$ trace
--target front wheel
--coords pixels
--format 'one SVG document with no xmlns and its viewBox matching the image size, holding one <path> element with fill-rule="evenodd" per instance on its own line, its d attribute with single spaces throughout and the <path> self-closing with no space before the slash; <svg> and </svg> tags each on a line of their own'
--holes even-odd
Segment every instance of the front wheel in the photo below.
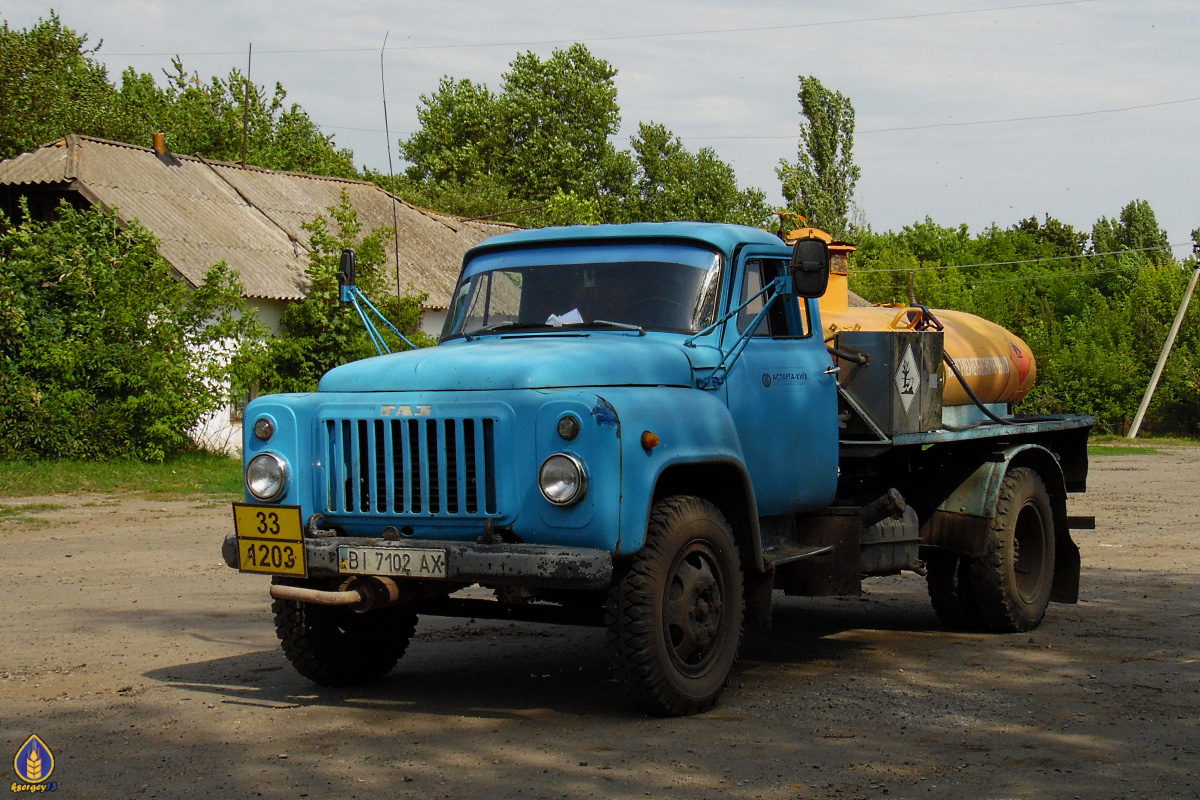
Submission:
<svg viewBox="0 0 1200 800">
<path fill-rule="evenodd" d="M 272 605 L 276 630 L 286 657 L 300 674 L 319 684 L 331 686 L 348 686 L 372 681 L 389 673 L 404 652 L 414 632 L 417 616 L 408 606 L 393 606 L 360 613 L 345 607 L 327 606 L 276 599 Z"/>
<path fill-rule="evenodd" d="M 674 716 L 698 713 L 715 706 L 736 660 L 743 624 L 743 579 L 736 545 L 730 528 L 719 509 L 706 500 L 689 496 L 675 496 L 656 503 L 651 512 L 645 545 L 612 589 L 607 607 L 608 639 L 614 653 L 617 672 L 642 707 L 653 713 Z"/>
<path fill-rule="evenodd" d="M 979 610 L 990 629 L 1006 632 L 1028 631 L 1037 627 L 1045 614 L 1052 590 L 1055 565 L 1055 537 L 1052 507 L 1044 482 L 1036 472 L 1028 468 L 1017 468 L 1008 472 L 1001 485 L 996 514 L 991 526 L 987 551 L 982 557 L 972 560 L 971 569 L 972 585 Z"/>
</svg>

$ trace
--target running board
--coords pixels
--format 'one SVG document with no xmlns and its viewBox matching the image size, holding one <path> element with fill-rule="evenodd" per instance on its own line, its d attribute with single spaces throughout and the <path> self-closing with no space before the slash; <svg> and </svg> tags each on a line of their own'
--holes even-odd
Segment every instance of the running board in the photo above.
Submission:
<svg viewBox="0 0 1200 800">
<path fill-rule="evenodd" d="M 825 554 L 830 552 L 834 549 L 832 545 L 818 546 L 781 545 L 764 551 L 764 560 L 768 567 L 777 567 L 806 558 Z"/>
</svg>

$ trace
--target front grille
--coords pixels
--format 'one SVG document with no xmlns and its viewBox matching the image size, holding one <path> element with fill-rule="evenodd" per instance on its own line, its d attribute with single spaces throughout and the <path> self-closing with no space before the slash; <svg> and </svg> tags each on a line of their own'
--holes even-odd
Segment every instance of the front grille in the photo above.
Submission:
<svg viewBox="0 0 1200 800">
<path fill-rule="evenodd" d="M 326 513 L 438 516 L 494 516 L 498 513 L 495 471 L 495 419 L 489 418 L 445 419 L 353 419 L 325 420 L 322 431 L 322 451 L 328 454 L 324 493 Z"/>
</svg>

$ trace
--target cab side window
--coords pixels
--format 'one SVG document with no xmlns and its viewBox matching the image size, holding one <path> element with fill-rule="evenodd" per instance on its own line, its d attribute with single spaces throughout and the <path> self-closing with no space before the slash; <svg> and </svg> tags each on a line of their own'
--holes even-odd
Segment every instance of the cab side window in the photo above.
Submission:
<svg viewBox="0 0 1200 800">
<path fill-rule="evenodd" d="M 806 304 L 800 304 L 795 296 L 774 302 L 767 314 L 754 333 L 754 337 L 788 338 L 808 336 L 809 330 Z M 786 269 L 788 262 L 778 259 L 747 259 L 740 303 L 744 303 L 772 281 Z M 738 314 L 738 331 L 745 331 L 773 293 L 769 291 L 749 304 Z"/>
</svg>

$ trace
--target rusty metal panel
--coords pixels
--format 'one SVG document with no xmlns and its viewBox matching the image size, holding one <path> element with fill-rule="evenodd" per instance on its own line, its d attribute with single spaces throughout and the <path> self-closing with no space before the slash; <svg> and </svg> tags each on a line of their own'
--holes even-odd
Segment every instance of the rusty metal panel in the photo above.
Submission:
<svg viewBox="0 0 1200 800">
<path fill-rule="evenodd" d="M 800 516 L 797 521 L 796 540 L 800 545 L 818 547 L 832 546 L 832 550 L 826 554 L 803 559 L 777 567 L 776 585 L 792 596 L 855 596 L 861 592 L 860 558 L 860 522 L 858 508 L 832 508 L 818 513 Z"/>
<path fill-rule="evenodd" d="M 938 509 L 931 515 L 922 528 L 922 543 L 926 546 L 934 547 L 970 556 L 981 556 L 986 550 L 991 519 L 975 515 L 958 513 Z"/>
<path fill-rule="evenodd" d="M 861 530 L 860 537 L 860 572 L 864 575 L 879 575 L 892 573 L 915 566 L 919 558 L 920 534 L 920 525 L 916 511 L 911 506 L 905 508 L 901 516 L 886 518 Z"/>
</svg>

